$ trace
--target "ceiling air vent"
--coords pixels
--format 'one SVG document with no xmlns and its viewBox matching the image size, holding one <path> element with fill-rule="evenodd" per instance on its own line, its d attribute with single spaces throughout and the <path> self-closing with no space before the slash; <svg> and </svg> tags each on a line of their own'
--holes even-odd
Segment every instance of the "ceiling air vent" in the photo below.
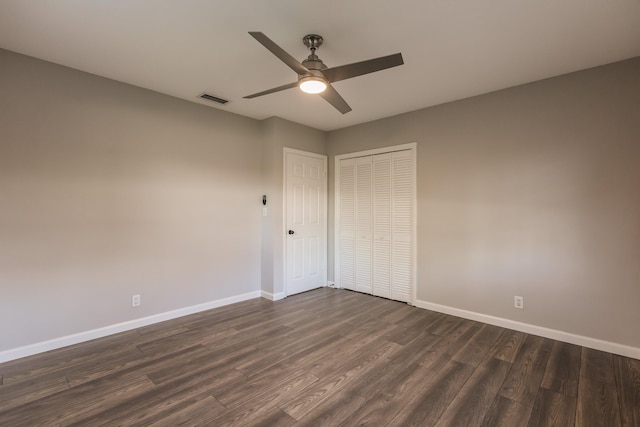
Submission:
<svg viewBox="0 0 640 427">
<path fill-rule="evenodd" d="M 199 97 L 204 99 L 218 103 L 223 105 L 229 102 L 229 101 L 212 95 L 205 93 L 204 93 L 199 96 Z"/>
</svg>

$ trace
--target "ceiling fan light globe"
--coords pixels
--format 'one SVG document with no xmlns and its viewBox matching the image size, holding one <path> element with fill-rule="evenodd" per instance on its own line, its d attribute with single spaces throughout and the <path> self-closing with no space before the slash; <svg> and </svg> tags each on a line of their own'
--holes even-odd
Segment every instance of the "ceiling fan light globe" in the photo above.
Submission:
<svg viewBox="0 0 640 427">
<path fill-rule="evenodd" d="M 322 79 L 315 77 L 307 77 L 299 80 L 299 87 L 303 92 L 313 94 L 321 93 L 326 89 L 327 85 Z"/>
</svg>

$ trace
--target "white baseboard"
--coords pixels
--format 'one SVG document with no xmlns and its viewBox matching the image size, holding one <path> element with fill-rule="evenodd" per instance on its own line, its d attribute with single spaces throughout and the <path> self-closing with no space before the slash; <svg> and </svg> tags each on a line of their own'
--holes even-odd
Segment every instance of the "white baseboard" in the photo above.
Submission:
<svg viewBox="0 0 640 427">
<path fill-rule="evenodd" d="M 172 319 L 223 306 L 255 298 L 261 297 L 261 291 L 247 293 L 170 311 L 146 317 L 74 334 L 4 351 L 0 352 L 0 363 L 56 349 L 129 330 Z"/>
<path fill-rule="evenodd" d="M 263 290 L 243 294 L 158 314 L 58 338 L 0 352 L 0 363 L 52 350 L 156 323 L 223 306 L 255 298 L 262 297 L 273 301 L 282 300 L 285 296 L 284 292 L 273 294 Z M 640 348 L 634 347 L 593 338 L 488 315 L 424 301 L 416 300 L 415 305 L 421 308 L 498 326 L 565 342 L 633 358 L 640 360 Z"/>
<path fill-rule="evenodd" d="M 415 306 L 421 308 L 455 316 L 531 334 L 586 347 L 603 351 L 640 360 L 640 348 L 630 346 L 566 332 L 507 319 L 484 314 L 419 300 L 415 300 Z"/>
<path fill-rule="evenodd" d="M 286 296 L 284 292 L 276 293 L 272 293 L 262 290 L 261 292 L 261 296 L 272 301 L 277 301 L 285 298 L 285 296 Z"/>
</svg>

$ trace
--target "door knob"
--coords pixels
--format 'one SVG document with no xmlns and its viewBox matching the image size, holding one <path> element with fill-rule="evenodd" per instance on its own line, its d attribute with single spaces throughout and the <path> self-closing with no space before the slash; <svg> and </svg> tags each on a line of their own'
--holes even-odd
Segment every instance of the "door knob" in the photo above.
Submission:
<svg viewBox="0 0 640 427">
<path fill-rule="evenodd" d="M 289 230 L 288 233 L 289 235 L 293 235 L 294 233 L 294 231 L 293 230 Z"/>
</svg>

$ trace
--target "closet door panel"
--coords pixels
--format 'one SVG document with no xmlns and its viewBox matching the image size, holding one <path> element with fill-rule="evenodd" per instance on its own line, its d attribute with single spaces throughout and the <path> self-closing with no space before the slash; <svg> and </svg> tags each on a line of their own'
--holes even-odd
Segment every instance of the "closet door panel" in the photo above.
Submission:
<svg viewBox="0 0 640 427">
<path fill-rule="evenodd" d="M 373 156 L 373 275 L 373 294 L 380 297 L 391 298 L 391 161 L 392 157 L 390 153 L 386 153 Z"/>
<path fill-rule="evenodd" d="M 339 251 L 339 282 L 341 287 L 347 289 L 355 290 L 355 266 L 356 252 L 355 235 L 356 213 L 355 205 L 356 199 L 355 193 L 356 183 L 356 168 L 354 159 L 345 159 L 340 162 L 340 200 Z"/>
<path fill-rule="evenodd" d="M 372 173 L 372 161 L 371 156 L 356 158 L 356 222 L 355 226 L 356 238 L 356 256 L 355 267 L 356 289 L 357 291 L 371 294 L 373 292 L 372 285 L 372 251 L 373 247 L 372 230 L 372 190 L 373 186 Z"/>
<path fill-rule="evenodd" d="M 410 302 L 412 298 L 413 278 L 413 240 L 415 232 L 413 228 L 413 217 L 414 213 L 413 198 L 415 181 L 413 166 L 414 162 L 410 151 L 392 152 L 392 196 L 391 200 L 392 210 L 392 218 L 391 269 L 392 273 L 391 286 L 391 298 L 402 301 Z"/>
</svg>

